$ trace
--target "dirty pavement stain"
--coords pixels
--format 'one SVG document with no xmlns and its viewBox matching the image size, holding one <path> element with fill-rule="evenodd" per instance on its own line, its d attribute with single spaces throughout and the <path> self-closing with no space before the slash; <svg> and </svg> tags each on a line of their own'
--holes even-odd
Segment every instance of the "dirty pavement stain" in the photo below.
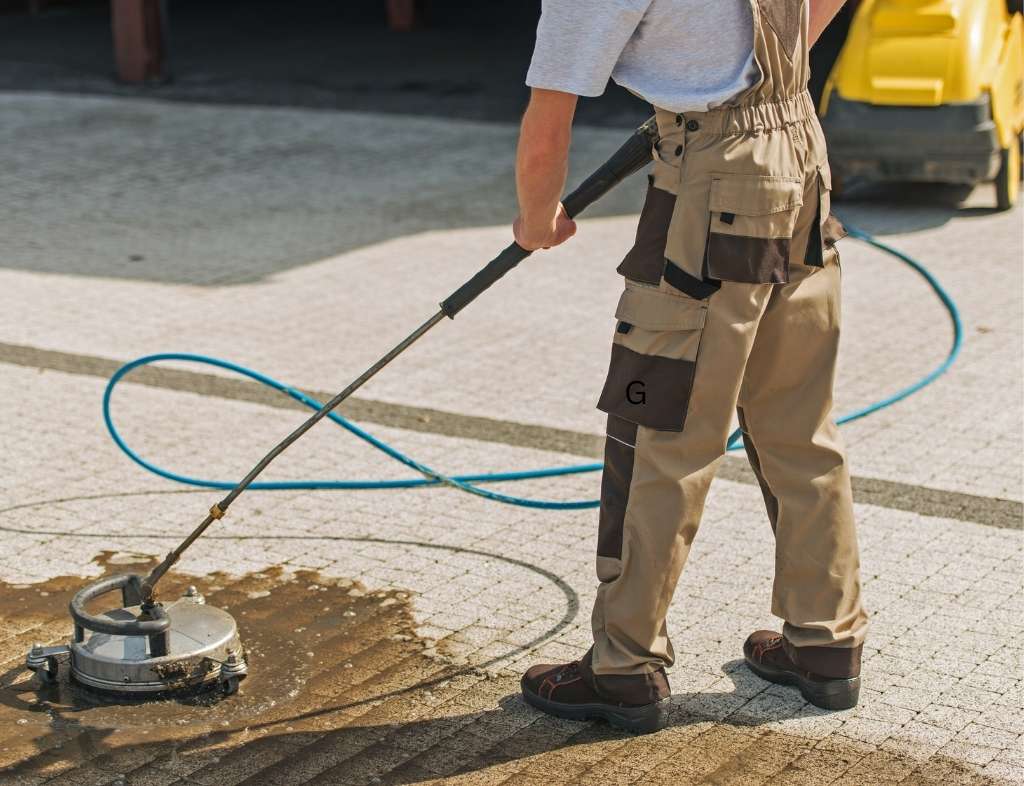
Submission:
<svg viewBox="0 0 1024 786">
<path fill-rule="evenodd" d="M 249 673 L 237 695 L 226 698 L 214 690 L 155 700 L 105 696 L 72 683 L 64 665 L 57 685 L 41 687 L 23 667 L 24 656 L 33 643 L 66 643 L 72 628 L 67 609 L 71 595 L 91 580 L 65 576 L 42 584 L 17 587 L 0 584 L 0 657 L 4 666 L 0 682 L 0 783 L 32 783 L 67 771 L 67 783 L 82 783 L 72 770 L 77 765 L 88 765 L 97 755 L 115 759 L 133 749 L 132 761 L 138 764 L 164 756 L 163 766 L 199 746 L 228 750 L 274 734 L 290 735 L 299 720 L 307 736 L 339 724 L 338 712 L 354 717 L 366 709 L 352 690 L 357 683 L 404 659 L 419 657 L 402 669 L 409 686 L 447 666 L 419 655 L 426 645 L 415 640 L 405 592 L 369 593 L 352 582 L 325 579 L 310 571 L 287 575 L 276 569 L 237 578 L 215 574 L 202 580 L 170 574 L 161 583 L 161 597 L 178 598 L 190 583 L 197 583 L 209 603 L 235 616 L 249 663 Z M 99 561 L 106 575 L 149 570 L 151 562 L 131 564 L 106 554 Z M 111 778 L 130 769 L 113 767 Z M 119 597 L 116 593 L 107 596 L 112 607 Z M 300 745 L 298 738 L 289 738 L 291 747 Z M 345 706 L 345 711 L 331 709 L 335 703 Z"/>
<path fill-rule="evenodd" d="M 619 784 L 753 783 L 820 784 L 839 778 L 845 770 L 864 774 L 851 782 L 924 784 L 993 783 L 961 763 L 935 755 L 923 763 L 836 737 L 822 742 L 758 728 L 754 722 L 712 720 L 716 713 L 692 714 L 706 695 L 676 697 L 672 727 L 656 735 L 635 738 L 600 725 L 579 724 L 542 717 L 521 703 L 515 674 L 492 675 L 445 660 L 443 642 L 436 650 L 415 637 L 407 592 L 369 592 L 354 583 L 303 572 L 288 574 L 276 569 L 239 577 L 216 574 L 199 579 L 171 574 L 160 584 L 163 598 L 177 597 L 193 582 L 211 603 L 236 617 L 251 670 L 237 695 L 225 697 L 215 692 L 148 701 L 104 697 L 69 683 L 66 665 L 56 686 L 40 687 L 23 668 L 24 655 L 33 642 L 62 643 L 71 633 L 68 599 L 89 580 L 65 576 L 39 585 L 0 587 L 0 784 L 16 786 L 43 784 L 153 784 L 397 784 L 602 783 Z M 154 563 L 106 554 L 99 561 L 106 574 L 146 571 Z"/>
</svg>

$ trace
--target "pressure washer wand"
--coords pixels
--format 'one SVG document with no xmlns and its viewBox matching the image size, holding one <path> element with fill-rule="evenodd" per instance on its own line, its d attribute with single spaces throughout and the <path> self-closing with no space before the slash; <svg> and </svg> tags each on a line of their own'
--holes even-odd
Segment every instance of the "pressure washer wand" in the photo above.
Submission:
<svg viewBox="0 0 1024 786">
<path fill-rule="evenodd" d="M 269 452 L 219 503 L 215 504 L 201 524 L 193 531 L 152 570 L 142 583 L 141 592 L 144 606 L 152 606 L 155 598 L 155 585 L 213 522 L 223 517 L 230 505 L 266 468 L 275 458 L 445 317 L 452 319 L 464 308 L 532 253 L 514 242 L 439 305 L 440 309 L 405 339 L 377 361 L 346 388 L 331 399 Z M 637 129 L 612 157 L 562 201 L 566 212 L 572 219 L 627 177 L 650 163 L 652 149 L 659 139 L 655 119 L 651 118 Z"/>
</svg>

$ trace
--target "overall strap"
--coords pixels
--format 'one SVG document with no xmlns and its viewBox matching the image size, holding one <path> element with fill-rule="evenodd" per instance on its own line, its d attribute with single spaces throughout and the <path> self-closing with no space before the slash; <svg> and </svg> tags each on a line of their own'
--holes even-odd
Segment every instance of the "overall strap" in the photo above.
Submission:
<svg viewBox="0 0 1024 786">
<path fill-rule="evenodd" d="M 809 0 L 748 0 L 751 6 L 754 30 L 754 57 L 761 73 L 761 79 L 731 102 L 731 106 L 753 106 L 784 101 L 794 98 L 805 91 L 810 77 L 808 46 Z"/>
</svg>

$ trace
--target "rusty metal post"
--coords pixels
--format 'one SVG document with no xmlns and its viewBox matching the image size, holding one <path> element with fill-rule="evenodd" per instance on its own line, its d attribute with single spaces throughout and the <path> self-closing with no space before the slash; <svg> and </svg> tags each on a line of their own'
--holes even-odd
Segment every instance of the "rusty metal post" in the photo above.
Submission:
<svg viewBox="0 0 1024 786">
<path fill-rule="evenodd" d="M 166 45 L 164 0 L 111 0 L 112 29 L 118 78 L 124 82 L 135 83 L 158 82 L 166 79 Z"/>
<path fill-rule="evenodd" d="M 422 9 L 422 3 L 417 0 L 386 0 L 389 27 L 394 31 L 407 32 L 421 26 L 423 14 Z"/>
</svg>

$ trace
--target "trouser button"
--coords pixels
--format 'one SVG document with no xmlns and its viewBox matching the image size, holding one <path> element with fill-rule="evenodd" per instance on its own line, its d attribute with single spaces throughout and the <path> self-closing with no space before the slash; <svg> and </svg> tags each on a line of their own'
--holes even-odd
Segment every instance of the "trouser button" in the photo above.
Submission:
<svg viewBox="0 0 1024 786">
<path fill-rule="evenodd" d="M 691 132 L 695 132 L 699 130 L 700 126 L 699 122 L 694 119 L 689 119 L 686 124 L 686 129 Z"/>
</svg>

